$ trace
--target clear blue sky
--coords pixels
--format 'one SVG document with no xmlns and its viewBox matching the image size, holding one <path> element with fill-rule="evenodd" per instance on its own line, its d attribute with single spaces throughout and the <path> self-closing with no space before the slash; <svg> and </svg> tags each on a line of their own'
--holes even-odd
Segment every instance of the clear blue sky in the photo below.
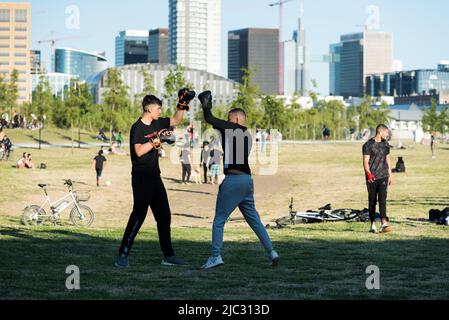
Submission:
<svg viewBox="0 0 449 320">
<path fill-rule="evenodd" d="M 338 42 L 340 34 L 362 31 L 361 25 L 367 20 L 366 8 L 370 5 L 377 5 L 380 10 L 380 26 L 382 31 L 394 32 L 395 58 L 403 61 L 404 69 L 421 68 L 434 68 L 440 60 L 449 59 L 449 20 L 447 16 L 449 5 L 448 0 L 342 0 L 338 1 L 324 0 L 304 0 L 304 19 L 307 35 L 307 43 L 311 54 L 315 56 L 328 53 L 329 44 Z M 83 38 L 61 41 L 58 45 L 93 51 L 105 51 L 112 67 L 114 63 L 114 40 L 118 32 L 125 29 L 147 29 L 161 27 L 168 27 L 168 0 L 139 0 L 117 1 L 95 0 L 31 0 L 32 8 L 31 48 L 43 50 L 45 60 L 49 63 L 50 45 L 40 45 L 36 42 L 41 39 L 49 39 L 51 31 L 55 31 L 57 36 L 79 36 Z M 261 27 L 278 28 L 278 10 L 267 5 L 274 0 L 222 0 L 222 74 L 227 75 L 227 31 L 236 29 L 250 27 Z M 296 27 L 299 14 L 299 0 L 285 4 L 284 25 L 284 39 L 290 39 L 293 31 Z M 311 67 L 311 77 L 317 81 L 320 93 L 328 94 L 328 65 L 314 62 Z M 80 30 L 70 30 L 66 28 L 66 7 L 74 4 L 80 8 Z"/>
</svg>

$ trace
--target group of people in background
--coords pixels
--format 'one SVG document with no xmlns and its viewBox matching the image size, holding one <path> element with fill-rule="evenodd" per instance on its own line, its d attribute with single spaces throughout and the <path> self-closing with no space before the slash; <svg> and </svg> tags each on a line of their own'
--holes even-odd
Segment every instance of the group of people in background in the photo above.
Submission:
<svg viewBox="0 0 449 320">
<path fill-rule="evenodd" d="M 192 160 L 193 152 L 193 147 L 190 143 L 186 143 L 182 149 L 180 155 L 180 160 L 182 167 L 182 184 L 190 184 L 192 178 L 196 184 L 219 184 L 222 173 L 221 162 L 222 164 L 223 153 L 219 144 L 217 143 L 210 143 L 206 141 L 202 144 L 200 165 L 194 165 Z"/>
<path fill-rule="evenodd" d="M 32 113 L 28 117 L 24 114 L 19 113 L 15 111 L 10 119 L 9 113 L 5 112 L 1 115 L 0 120 L 0 128 L 19 129 L 28 129 L 32 130 L 41 128 L 43 125 L 43 121 L 45 120 L 45 116 L 43 117 L 39 117 Z"/>
</svg>

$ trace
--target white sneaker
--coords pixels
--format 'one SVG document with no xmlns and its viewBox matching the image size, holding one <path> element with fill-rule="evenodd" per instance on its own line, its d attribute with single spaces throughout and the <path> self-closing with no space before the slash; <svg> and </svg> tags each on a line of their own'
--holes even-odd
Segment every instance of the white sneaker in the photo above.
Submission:
<svg viewBox="0 0 449 320">
<path fill-rule="evenodd" d="M 393 231 L 392 229 L 393 228 L 386 224 L 384 225 L 382 225 L 380 232 L 381 233 L 389 233 Z"/>
<path fill-rule="evenodd" d="M 221 266 L 224 265 L 224 262 L 221 256 L 217 256 L 219 257 L 211 257 L 207 260 L 206 264 L 203 265 L 202 268 L 204 270 L 216 268 Z"/>
<path fill-rule="evenodd" d="M 279 254 L 274 250 L 269 253 L 270 266 L 272 267 L 276 267 L 279 264 L 280 258 Z"/>
<path fill-rule="evenodd" d="M 374 223 L 371 227 L 369 232 L 371 233 L 375 233 L 373 234 L 377 233 L 377 229 L 375 224 Z"/>
</svg>

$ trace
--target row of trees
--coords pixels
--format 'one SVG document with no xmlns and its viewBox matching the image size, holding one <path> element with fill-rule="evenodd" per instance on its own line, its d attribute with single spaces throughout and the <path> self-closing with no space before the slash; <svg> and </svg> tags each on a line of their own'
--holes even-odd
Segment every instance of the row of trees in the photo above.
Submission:
<svg viewBox="0 0 449 320">
<path fill-rule="evenodd" d="M 46 123 L 61 128 L 80 128 L 93 132 L 101 128 L 110 132 L 110 137 L 113 130 L 127 132 L 134 121 L 141 113 L 141 101 L 146 93 L 161 94 L 155 91 L 153 78 L 143 67 L 141 71 L 144 81 L 144 91 L 130 98 L 128 94 L 129 89 L 122 81 L 120 71 L 116 69 L 108 69 L 102 105 L 94 105 L 87 84 L 73 82 L 65 94 L 66 100 L 53 96 L 49 84 L 45 81 L 41 81 L 33 93 L 32 102 L 21 106 L 16 105 L 18 94 L 18 73 L 14 70 L 8 82 L 0 81 L 0 107 L 11 114 L 15 110 L 25 114 L 45 115 Z M 238 87 L 239 94 L 230 106 L 214 106 L 214 115 L 224 119 L 229 109 L 238 108 L 245 110 L 248 116 L 248 127 L 253 128 L 278 129 L 286 139 L 301 140 L 320 139 L 324 125 L 331 130 L 331 139 L 342 139 L 350 132 L 360 132 L 365 129 L 372 130 L 380 123 L 388 123 L 390 110 L 386 104 L 373 108 L 374 101 L 368 96 L 360 106 L 347 108 L 340 101 L 318 101 L 316 93 L 310 91 L 315 107 L 309 110 L 296 103 L 286 104 L 285 101 L 274 96 L 262 96 L 258 88 L 252 81 L 251 72 L 244 70 L 243 82 Z M 165 80 L 165 92 L 163 96 L 166 107 L 164 116 L 172 116 L 176 102 L 178 89 L 188 87 L 201 91 L 209 88 L 195 88 L 185 79 L 183 66 L 175 66 Z M 437 115 L 435 102 L 428 112 L 427 110 L 422 122 L 426 131 L 445 133 L 449 120 L 446 110 Z M 201 109 L 195 116 L 195 120 L 203 120 Z M 191 119 L 185 119 L 186 125 Z"/>
<path fill-rule="evenodd" d="M 239 87 L 239 94 L 237 98 L 229 107 L 216 107 L 214 112 L 224 118 L 230 109 L 241 108 L 247 113 L 249 127 L 253 128 L 278 129 L 286 139 L 298 140 L 321 139 L 324 125 L 331 130 L 332 139 L 343 139 L 346 133 L 358 131 L 375 128 L 380 123 L 389 123 L 389 110 L 387 105 L 382 105 L 375 109 L 371 108 L 374 102 L 371 98 L 367 97 L 361 106 L 348 108 L 342 103 L 338 101 L 318 101 L 316 93 L 311 91 L 310 95 L 314 101 L 315 108 L 307 109 L 296 103 L 286 104 L 284 100 L 273 96 L 262 96 L 257 86 L 253 84 L 250 71 L 245 70 L 242 83 Z M 196 119 L 202 120 L 202 113 L 198 113 Z"/>
</svg>

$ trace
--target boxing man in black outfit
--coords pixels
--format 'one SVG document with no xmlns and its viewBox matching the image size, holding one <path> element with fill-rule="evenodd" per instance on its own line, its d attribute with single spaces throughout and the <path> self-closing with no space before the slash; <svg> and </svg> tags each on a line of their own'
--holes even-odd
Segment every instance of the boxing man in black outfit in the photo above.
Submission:
<svg viewBox="0 0 449 320">
<path fill-rule="evenodd" d="M 160 118 L 162 103 L 157 97 L 150 95 L 143 98 L 143 115 L 132 127 L 130 135 L 130 142 L 132 166 L 132 183 L 134 203 L 133 211 L 126 228 L 115 266 L 119 268 L 128 267 L 128 258 L 135 239 L 147 215 L 148 210 L 150 206 L 157 223 L 160 244 L 163 255 L 162 265 L 166 266 L 185 265 L 185 261 L 175 255 L 171 241 L 171 213 L 166 190 L 160 176 L 158 151 L 164 142 L 175 143 L 170 128 L 178 126 L 183 119 L 185 111 L 189 111 L 189 104 L 194 98 L 196 93 L 187 89 L 182 89 L 179 93 L 179 100 L 176 113 L 172 119 L 166 118 Z"/>
</svg>

